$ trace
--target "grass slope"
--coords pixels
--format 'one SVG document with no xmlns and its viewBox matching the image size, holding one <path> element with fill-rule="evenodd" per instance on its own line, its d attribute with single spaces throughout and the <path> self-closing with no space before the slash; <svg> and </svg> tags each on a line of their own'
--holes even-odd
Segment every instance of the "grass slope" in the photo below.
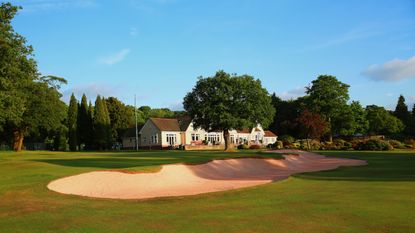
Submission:
<svg viewBox="0 0 415 233">
<path fill-rule="evenodd" d="M 93 199 L 59 194 L 46 189 L 47 183 L 57 178 L 89 171 L 115 169 L 141 171 L 155 171 L 163 164 L 184 162 L 189 163 L 201 163 L 216 158 L 258 156 L 252 152 L 233 153 L 211 152 L 158 151 L 154 152 L 83 153 L 57 152 L 25 152 L 18 154 L 10 152 L 0 152 L 0 232 L 401 232 L 415 232 L 415 161 L 415 152 L 327 152 L 321 153 L 330 156 L 355 158 L 367 160 L 370 165 L 363 167 L 352 167 L 322 172 L 299 174 L 284 181 L 245 189 L 185 197 L 160 198 L 142 201 Z M 281 156 L 260 154 L 262 156 Z"/>
</svg>

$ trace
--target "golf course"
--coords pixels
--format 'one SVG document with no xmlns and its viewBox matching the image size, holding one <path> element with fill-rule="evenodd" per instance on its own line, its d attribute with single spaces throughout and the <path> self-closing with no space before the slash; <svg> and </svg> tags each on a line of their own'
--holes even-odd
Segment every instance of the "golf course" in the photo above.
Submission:
<svg viewBox="0 0 415 233">
<path fill-rule="evenodd" d="M 164 164 L 202 164 L 215 159 L 256 157 L 283 159 L 282 154 L 253 151 L 220 152 L 152 151 L 126 152 L 48 152 L 44 151 L 6 152 L 0 152 L 0 232 L 192 232 L 415 232 L 415 214 L 413 210 L 415 203 L 415 152 L 407 150 L 386 152 L 340 151 L 316 152 L 329 157 L 367 160 L 368 166 L 344 167 L 329 171 L 296 174 L 284 180 L 262 185 L 234 190 L 179 197 L 167 197 L 138 200 L 125 200 L 93 198 L 61 194 L 47 189 L 48 183 L 58 178 L 94 171 L 157 172 Z"/>
</svg>

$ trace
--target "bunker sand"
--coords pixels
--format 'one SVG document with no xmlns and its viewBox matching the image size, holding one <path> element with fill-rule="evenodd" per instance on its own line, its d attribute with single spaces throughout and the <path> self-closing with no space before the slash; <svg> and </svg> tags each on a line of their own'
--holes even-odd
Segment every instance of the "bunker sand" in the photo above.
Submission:
<svg viewBox="0 0 415 233">
<path fill-rule="evenodd" d="M 275 152 L 286 154 L 284 159 L 243 158 L 237 159 L 214 160 L 205 164 L 195 165 L 176 164 L 170 165 L 164 165 L 160 171 L 156 173 L 138 173 L 134 174 L 114 171 L 96 171 L 63 178 L 50 182 L 47 187 L 51 190 L 64 194 L 68 194 L 99 198 L 128 199 L 142 199 L 159 197 L 192 195 L 236 189 L 264 184 L 285 179 L 293 174 L 307 172 L 319 171 L 336 169 L 341 166 L 358 166 L 367 165 L 366 161 L 338 158 L 330 158 L 313 153 L 295 150 L 282 150 Z"/>
</svg>

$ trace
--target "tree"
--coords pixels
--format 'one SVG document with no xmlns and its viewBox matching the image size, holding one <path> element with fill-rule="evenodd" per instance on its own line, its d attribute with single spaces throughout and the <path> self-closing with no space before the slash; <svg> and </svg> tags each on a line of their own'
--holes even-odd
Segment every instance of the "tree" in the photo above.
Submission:
<svg viewBox="0 0 415 233">
<path fill-rule="evenodd" d="M 348 91 L 349 85 L 343 83 L 338 80 L 335 76 L 325 75 L 320 75 L 316 80 L 312 81 L 311 86 L 306 88 L 306 92 L 309 96 L 310 106 L 312 111 L 321 114 L 325 120 L 329 123 L 329 140 L 332 141 L 332 137 L 334 132 L 339 132 L 341 129 L 336 122 L 340 122 L 335 118 L 343 117 L 342 111 L 347 107 L 347 101 L 349 100 L 349 96 Z"/>
<path fill-rule="evenodd" d="M 259 124 L 265 128 L 272 122 L 275 112 L 271 104 L 271 99 L 269 93 L 262 86 L 260 80 L 255 80 L 252 76 L 246 75 L 239 76 L 235 75 L 231 75 L 222 71 L 218 71 L 213 77 L 199 78 L 193 90 L 186 95 L 183 102 L 184 108 L 192 119 L 195 127 L 200 127 L 208 131 L 223 131 L 225 142 L 225 150 L 229 150 L 229 145 L 230 139 L 229 130 L 233 129 L 252 128 Z"/>
<path fill-rule="evenodd" d="M 42 129 L 49 131 L 60 127 L 65 116 L 65 104 L 60 99 L 61 95 L 58 91 L 61 83 L 66 83 L 66 80 L 53 76 L 42 76 L 38 73 L 36 62 L 33 58 L 33 50 L 31 46 L 26 44 L 26 39 L 14 31 L 11 22 L 17 12 L 20 8 L 7 3 L 0 4 L 0 110 L 0 128 L 5 126 L 12 129 L 13 133 L 13 149 L 19 152 L 22 148 L 24 136 Z"/>
<path fill-rule="evenodd" d="M 78 103 L 73 93 L 72 94 L 70 100 L 68 112 L 67 122 L 68 134 L 68 138 L 69 148 L 72 152 L 77 150 L 78 141 L 77 128 L 78 108 Z"/>
<path fill-rule="evenodd" d="M 399 133 L 404 129 L 404 125 L 403 124 L 399 119 L 388 112 L 385 108 L 374 105 L 371 105 L 366 107 L 367 117 L 367 119 L 369 123 L 369 133 L 373 135 L 382 134 L 388 135 L 392 134 Z"/>
<path fill-rule="evenodd" d="M 107 109 L 106 108 L 105 99 L 103 99 L 98 95 L 96 99 L 95 105 L 94 118 L 93 116 L 94 134 L 94 145 L 96 149 L 108 149 L 108 148 L 110 141 L 109 142 L 110 134 L 110 121 Z"/>
<path fill-rule="evenodd" d="M 295 100 L 283 100 L 278 97 L 274 93 L 271 97 L 273 106 L 276 111 L 273 121 L 269 127 L 271 131 L 276 132 L 280 135 L 288 135 L 292 136 L 296 138 L 300 137 L 301 130 L 297 121 L 296 120 L 299 116 L 302 111 L 305 107 L 304 106 L 305 98 L 301 97 Z"/>
<path fill-rule="evenodd" d="M 310 111 L 306 109 L 300 115 L 296 120 L 302 127 L 303 131 L 303 133 L 306 137 L 308 146 L 308 149 L 310 149 L 309 140 L 307 139 L 315 139 L 320 138 L 327 132 L 328 126 L 327 122 L 318 114 L 311 112 Z"/>
<path fill-rule="evenodd" d="M 133 119 L 134 115 L 133 109 L 129 108 L 123 103 L 116 98 L 114 97 L 110 97 L 106 99 L 106 100 L 111 126 L 111 130 L 112 138 L 118 142 L 122 142 L 122 137 L 125 132 L 128 128 L 130 126 L 134 123 Z"/>
<path fill-rule="evenodd" d="M 395 109 L 394 114 L 397 118 L 404 122 L 406 122 L 408 119 L 410 114 L 408 110 L 408 106 L 405 103 L 405 98 L 401 95 L 400 95 Z"/>
<path fill-rule="evenodd" d="M 411 122 L 410 124 L 411 116 L 411 115 L 409 111 L 408 112 L 408 107 L 405 103 L 405 99 L 401 94 L 400 97 L 399 96 L 398 101 L 394 113 L 393 111 L 393 115 L 400 119 L 405 126 L 405 134 L 410 134 Z"/>
<path fill-rule="evenodd" d="M 360 103 L 361 102 L 356 101 L 352 101 L 350 105 L 351 114 L 353 118 L 353 126 L 352 135 L 359 134 L 366 134 L 369 127 L 369 123 L 367 119 L 367 114 L 365 110 Z"/>
<path fill-rule="evenodd" d="M 92 133 L 92 126 L 89 118 L 90 118 L 88 110 L 88 105 L 87 98 L 85 94 L 83 94 L 81 100 L 78 111 L 77 128 L 79 137 L 78 138 L 78 143 L 80 150 L 84 144 L 85 148 L 88 148 L 90 143 L 90 139 L 92 136 L 91 131 Z"/>
</svg>

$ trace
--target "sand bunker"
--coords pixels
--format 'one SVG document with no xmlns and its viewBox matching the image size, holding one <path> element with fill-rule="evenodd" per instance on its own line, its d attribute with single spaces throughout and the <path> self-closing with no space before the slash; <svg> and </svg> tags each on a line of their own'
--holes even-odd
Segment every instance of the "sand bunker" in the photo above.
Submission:
<svg viewBox="0 0 415 233">
<path fill-rule="evenodd" d="M 365 165 L 366 161 L 348 159 L 330 158 L 308 152 L 293 150 L 277 151 L 277 153 L 294 154 L 298 155 L 284 155 L 285 159 L 268 159 L 250 158 L 215 160 L 204 164 L 196 165 L 186 165 L 182 164 L 164 165 L 160 171 L 156 173 L 140 173 L 134 174 L 112 171 L 98 171 L 81 174 L 60 179 L 51 182 L 48 186 L 49 189 L 60 193 L 77 195 L 100 198 L 129 199 L 138 199 L 171 196 L 182 196 L 221 191 L 253 186 L 264 184 L 288 178 L 291 174 L 334 169 L 340 166 L 354 166 Z"/>
</svg>

